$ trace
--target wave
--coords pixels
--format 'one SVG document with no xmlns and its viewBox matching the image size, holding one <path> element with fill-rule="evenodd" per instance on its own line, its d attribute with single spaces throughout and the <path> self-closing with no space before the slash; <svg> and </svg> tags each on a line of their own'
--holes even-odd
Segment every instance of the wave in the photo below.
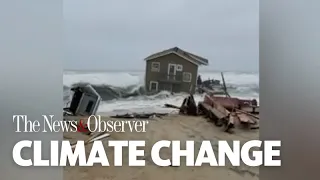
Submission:
<svg viewBox="0 0 320 180">
<path fill-rule="evenodd" d="M 151 95 L 147 96 L 144 85 L 144 72 L 65 72 L 63 77 L 64 103 L 70 102 L 70 88 L 78 84 L 89 83 L 100 95 L 105 103 L 102 103 L 100 110 L 105 111 L 108 109 L 116 109 L 127 108 L 132 109 L 132 107 L 139 107 L 144 109 L 152 107 L 160 107 L 165 103 L 169 103 L 179 105 L 186 95 L 185 93 L 174 94 L 174 95 L 169 92 L 163 91 L 155 95 Z M 259 75 L 255 73 L 244 73 L 228 72 L 224 74 L 229 93 L 233 96 L 247 98 L 256 98 L 259 102 Z M 199 72 L 203 80 L 215 78 L 214 79 L 222 80 L 221 79 L 220 73 L 212 72 Z M 195 98 L 200 100 L 203 95 L 196 95 Z"/>
<path fill-rule="evenodd" d="M 97 85 L 91 84 L 94 89 L 99 93 L 103 101 L 111 100 L 116 99 L 120 99 L 133 97 L 138 96 L 145 95 L 145 89 L 143 85 L 132 85 L 125 87 L 116 87 L 108 85 Z M 70 94 L 67 92 L 69 91 L 71 87 L 81 84 L 88 84 L 86 83 L 76 83 L 69 87 L 68 86 L 64 86 L 64 92 L 65 92 L 64 96 L 64 100 L 70 99 L 69 98 Z"/>
</svg>

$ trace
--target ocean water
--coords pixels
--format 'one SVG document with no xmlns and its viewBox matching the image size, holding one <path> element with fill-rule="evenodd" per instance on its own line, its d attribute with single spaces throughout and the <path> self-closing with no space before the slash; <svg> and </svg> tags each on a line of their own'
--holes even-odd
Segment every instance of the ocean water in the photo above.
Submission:
<svg viewBox="0 0 320 180">
<path fill-rule="evenodd" d="M 103 100 L 100 105 L 98 111 L 99 114 L 119 114 L 127 112 L 168 112 L 173 110 L 162 107 L 166 103 L 172 104 L 180 106 L 183 100 L 187 95 L 183 93 L 172 95 L 168 92 L 161 92 L 155 95 L 150 96 L 146 96 L 144 92 L 144 71 L 127 72 L 123 71 L 111 72 L 65 71 L 63 76 L 64 92 L 64 103 L 67 104 L 70 100 L 70 87 L 79 83 L 90 83 L 97 91 L 101 96 Z M 251 99 L 255 98 L 259 101 L 259 74 L 257 73 L 224 72 L 224 76 L 228 89 L 228 91 L 232 97 L 247 98 Z M 212 79 L 212 78 L 221 80 L 220 72 L 203 72 L 199 72 L 203 80 Z M 203 100 L 203 95 L 199 94 L 195 94 L 195 99 L 197 102 Z"/>
</svg>

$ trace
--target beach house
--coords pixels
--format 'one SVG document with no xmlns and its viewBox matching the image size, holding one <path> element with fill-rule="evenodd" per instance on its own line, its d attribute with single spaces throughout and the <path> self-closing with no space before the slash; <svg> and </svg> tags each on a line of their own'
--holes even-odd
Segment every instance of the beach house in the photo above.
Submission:
<svg viewBox="0 0 320 180">
<path fill-rule="evenodd" d="M 207 59 L 183 50 L 177 47 L 175 47 L 151 55 L 145 58 L 146 63 L 145 78 L 145 83 L 146 91 L 150 93 L 158 92 L 165 90 L 171 92 L 182 92 L 193 93 L 195 92 L 198 73 L 198 67 L 201 65 L 207 66 L 209 63 Z"/>
<path fill-rule="evenodd" d="M 89 84 L 78 84 L 78 85 L 72 88 L 71 89 L 72 94 L 71 99 L 70 106 L 63 109 L 68 112 L 69 112 L 73 115 L 77 115 L 86 116 L 95 115 L 98 109 L 99 105 L 101 101 L 102 100 L 100 96 L 93 87 Z"/>
</svg>

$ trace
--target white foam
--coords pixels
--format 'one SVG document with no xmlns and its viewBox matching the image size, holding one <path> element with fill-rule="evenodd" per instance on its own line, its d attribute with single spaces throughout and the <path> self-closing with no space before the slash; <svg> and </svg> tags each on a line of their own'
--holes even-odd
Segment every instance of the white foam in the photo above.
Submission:
<svg viewBox="0 0 320 180">
<path fill-rule="evenodd" d="M 114 114 L 128 112 L 138 112 L 142 113 L 142 112 L 146 113 L 157 112 L 164 112 L 168 113 L 172 111 L 174 111 L 174 109 L 165 108 L 163 104 L 170 104 L 178 106 L 180 106 L 183 101 L 183 99 L 188 96 L 185 94 L 180 94 L 176 95 L 171 95 L 165 98 L 160 99 L 158 98 L 153 98 L 155 99 L 149 98 L 147 99 L 143 97 L 140 97 L 140 99 L 135 99 L 127 100 L 129 99 L 121 100 L 107 101 L 102 103 L 98 109 L 98 113 L 109 114 Z M 203 96 L 201 95 L 196 95 L 194 96 L 196 103 L 203 100 Z"/>
<path fill-rule="evenodd" d="M 224 78 L 226 82 L 226 84 L 235 85 L 244 85 L 259 84 L 259 75 L 254 73 L 239 73 L 231 72 L 228 72 L 224 73 Z M 200 73 L 201 76 L 203 81 L 209 79 L 209 78 L 212 79 L 213 78 L 221 81 L 222 84 L 222 82 L 221 73 L 217 72 L 212 72 L 214 73 L 208 72 L 203 72 L 205 73 Z"/>
<path fill-rule="evenodd" d="M 65 72 L 63 78 L 63 84 L 69 86 L 73 84 L 81 82 L 90 83 L 96 85 L 110 85 L 119 87 L 123 87 L 131 85 L 139 84 L 143 84 L 144 78 L 144 72 L 139 72 L 105 72 L 87 73 Z M 254 73 L 243 73 L 226 72 L 224 75 L 225 80 L 228 85 L 246 85 L 259 84 L 259 75 Z M 203 80 L 212 79 L 212 78 L 216 79 L 221 80 L 221 74 L 218 72 L 199 72 Z"/>
<path fill-rule="evenodd" d="M 100 114 L 106 114 L 110 115 L 129 113 L 150 113 L 154 112 L 163 113 L 169 113 L 177 110 L 169 108 L 165 108 L 163 104 L 171 104 L 180 107 L 185 97 L 187 97 L 187 94 L 178 94 L 180 95 L 175 95 L 160 99 L 155 99 L 149 98 L 151 99 L 146 99 L 142 97 L 140 99 L 138 98 L 118 100 L 108 101 L 102 102 L 99 107 L 98 112 Z M 203 101 L 204 95 L 196 95 L 194 96 L 196 103 Z M 255 98 L 258 102 L 259 104 L 259 97 L 245 96 L 232 96 L 235 97 L 246 99 L 250 99 Z"/>
<path fill-rule="evenodd" d="M 103 73 L 65 73 L 63 77 L 63 84 L 67 86 L 71 86 L 72 84 L 79 83 L 89 83 L 93 85 L 110 85 L 120 87 L 124 87 L 137 84 L 142 83 L 142 79 L 141 74 L 135 75 L 129 74 L 131 73 L 121 72 L 105 72 Z"/>
<path fill-rule="evenodd" d="M 155 96 L 148 96 L 132 97 L 127 99 L 108 101 L 102 102 L 98 110 L 99 113 L 105 113 L 129 111 L 136 112 L 168 112 L 173 110 L 171 109 L 163 108 L 163 105 L 167 103 L 175 105 L 180 106 L 183 100 L 187 95 L 185 94 L 181 94 L 172 96 L 167 92 L 163 92 Z M 66 72 L 63 77 L 63 81 L 64 85 L 69 86 L 76 83 L 82 82 L 86 83 L 90 83 L 94 85 L 108 85 L 120 87 L 126 87 L 131 85 L 144 84 L 144 72 L 140 72 L 102 72 L 88 73 L 70 72 Z M 224 75 L 227 85 L 236 86 L 236 90 L 230 89 L 230 93 L 233 97 L 246 98 L 250 99 L 255 98 L 259 103 L 259 93 L 252 91 L 251 87 L 259 87 L 259 75 L 251 73 L 241 73 L 226 72 Z M 203 80 L 212 79 L 212 78 L 216 79 L 221 80 L 221 74 L 218 72 L 200 72 Z M 196 103 L 204 98 L 199 95 L 195 95 Z"/>
</svg>

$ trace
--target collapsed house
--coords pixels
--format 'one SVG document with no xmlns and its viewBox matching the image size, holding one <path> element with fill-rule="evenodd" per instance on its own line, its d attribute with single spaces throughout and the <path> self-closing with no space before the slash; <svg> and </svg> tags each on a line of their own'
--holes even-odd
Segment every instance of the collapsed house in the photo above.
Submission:
<svg viewBox="0 0 320 180">
<path fill-rule="evenodd" d="M 227 90 L 223 75 L 221 72 L 222 77 L 224 94 L 226 95 L 225 97 L 221 96 L 217 96 L 217 94 L 209 89 L 203 88 L 205 95 L 203 101 L 200 101 L 197 105 L 192 94 L 185 98 L 181 106 L 179 107 L 169 104 L 165 104 L 165 107 L 179 109 L 180 114 L 189 115 L 203 115 L 211 121 L 218 127 L 225 126 L 224 131 L 231 133 L 233 128 L 238 127 L 243 127 L 251 129 L 259 129 L 259 107 L 256 99 L 251 99 L 253 100 L 236 98 L 230 96 Z"/>
<path fill-rule="evenodd" d="M 72 93 L 70 105 L 68 107 L 64 108 L 64 115 L 82 116 L 86 116 L 95 115 L 98 109 L 99 105 L 101 101 L 101 97 L 96 91 L 90 84 L 79 84 L 71 88 Z"/>
</svg>

